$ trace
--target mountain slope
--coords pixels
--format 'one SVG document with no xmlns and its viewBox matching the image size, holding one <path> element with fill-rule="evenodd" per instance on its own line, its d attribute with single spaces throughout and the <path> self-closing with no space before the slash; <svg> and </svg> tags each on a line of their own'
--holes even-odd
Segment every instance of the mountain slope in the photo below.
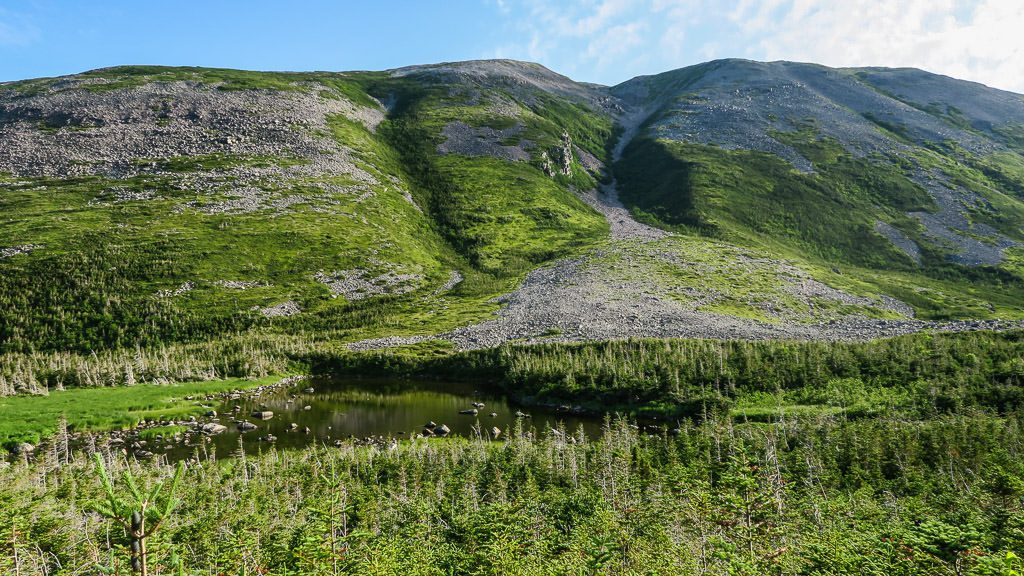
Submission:
<svg viewBox="0 0 1024 576">
<path fill-rule="evenodd" d="M 454 288 L 468 311 L 492 309 L 486 300 L 503 292 L 531 265 L 568 252 L 604 231 L 606 224 L 565 187 L 567 182 L 593 182 L 587 172 L 572 162 L 570 172 L 551 179 L 542 172 L 540 155 L 561 141 L 564 129 L 574 130 L 582 147 L 606 138 L 612 120 L 584 118 L 585 109 L 532 87 L 517 87 L 520 102 L 496 91 L 470 100 L 479 82 L 471 78 L 441 81 L 427 74 L 285 74 L 135 67 L 103 70 L 68 78 L 5 85 L 0 106 L 0 157 L 5 249 L 0 294 L 9 312 L 0 321 L 0 349 L 89 349 L 206 338 L 273 322 L 286 331 L 360 329 L 400 322 L 451 325 L 464 310 L 445 311 L 441 293 Z M 488 124 L 502 127 L 523 161 L 509 162 L 470 150 L 468 155 L 439 153 L 440 147 L 488 145 Z M 380 301 L 408 294 L 422 298 L 405 309 L 386 308 Z M 445 139 L 444 128 L 457 118 L 465 130 Z M 372 88 L 392 110 L 367 93 Z"/>
<path fill-rule="evenodd" d="M 859 267 L 856 275 L 934 315 L 983 315 L 992 303 L 1009 313 L 1019 308 L 1020 252 L 1024 206 L 1019 191 L 1024 160 L 1015 150 L 1011 138 L 1024 107 L 1019 96 L 917 71 L 836 70 L 814 65 L 725 60 L 627 82 L 611 90 L 634 105 L 650 109 L 643 133 L 627 150 L 617 169 L 628 204 L 653 220 L 668 225 L 808 259 L 822 267 Z M 967 283 L 974 286 L 976 298 L 952 298 Z M 943 293 L 920 297 L 922 287 Z M 890 90 L 903 92 L 899 98 L 890 95 Z"/>
<path fill-rule="evenodd" d="M 834 70 L 812 65 L 721 61 L 638 79 L 610 88 L 575 82 L 535 64 L 501 60 L 417 66 L 384 72 L 270 73 L 194 68 L 120 67 L 61 78 L 0 84 L 0 306 L 0 352 L 91 351 L 282 334 L 367 348 L 440 338 L 466 348 L 516 340 L 675 336 L 771 338 L 859 338 L 923 329 L 931 325 L 911 318 L 1021 318 L 1024 161 L 1019 154 L 1024 103 L 1015 95 L 911 70 Z M 238 366 L 215 368 L 218 373 L 246 372 Z"/>
</svg>

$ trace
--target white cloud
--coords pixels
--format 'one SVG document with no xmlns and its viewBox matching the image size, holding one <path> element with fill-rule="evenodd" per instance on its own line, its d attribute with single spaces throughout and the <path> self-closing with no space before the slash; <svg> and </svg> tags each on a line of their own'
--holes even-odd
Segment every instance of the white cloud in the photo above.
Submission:
<svg viewBox="0 0 1024 576">
<path fill-rule="evenodd" d="M 914 67 L 1024 93 L 1024 0 L 567 0 L 559 3 L 540 0 L 499 0 L 517 38 L 499 50 L 502 56 L 538 60 L 557 70 L 588 80 L 621 81 L 637 74 L 668 70 L 716 57 L 743 57 L 761 60 L 790 60 L 814 62 L 832 66 L 869 66 Z"/>
<path fill-rule="evenodd" d="M 914 67 L 1024 93 L 1024 3 L 1014 0 L 984 0 L 973 2 L 958 0 L 904 0 L 897 2 L 883 2 L 876 0 L 847 0 L 841 3 L 824 0 L 787 0 L 771 29 L 756 39 L 754 53 L 768 60 L 779 59 L 811 61 L 832 66 L 874 66 Z M 967 14 L 959 19 L 956 14 Z"/>
</svg>

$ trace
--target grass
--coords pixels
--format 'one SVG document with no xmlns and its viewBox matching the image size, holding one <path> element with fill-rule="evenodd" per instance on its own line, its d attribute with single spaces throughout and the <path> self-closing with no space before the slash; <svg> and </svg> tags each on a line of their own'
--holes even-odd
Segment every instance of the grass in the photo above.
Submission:
<svg viewBox="0 0 1024 576">
<path fill-rule="evenodd" d="M 211 155 L 137 160 L 162 167 L 166 174 L 114 179 L 93 177 L 66 179 L 1 177 L 0 225 L 6 245 L 43 244 L 46 249 L 0 262 L 0 304 L 11 312 L 0 317 L 0 352 L 75 351 L 164 346 L 251 334 L 322 332 L 339 341 L 395 334 L 432 334 L 487 317 L 497 308 L 491 299 L 509 290 L 537 265 L 587 247 L 606 234 L 607 224 L 568 189 L 571 184 L 589 185 L 594 181 L 576 165 L 570 178 L 548 179 L 534 165 L 436 154 L 437 137 L 445 123 L 465 117 L 486 123 L 486 106 L 455 101 L 435 85 L 380 74 L 264 73 L 211 69 L 132 66 L 92 71 L 83 77 L 106 81 L 88 89 L 117 90 L 156 81 L 195 81 L 217 85 L 219 89 L 309 90 L 376 108 L 371 94 L 398 99 L 390 119 L 375 132 L 341 116 L 331 118 L 325 135 L 349 150 L 357 166 L 377 179 L 377 185 L 341 178 L 284 177 L 282 182 L 256 183 L 271 200 L 298 194 L 316 198 L 279 214 L 269 208 L 246 214 L 205 214 L 200 210 L 226 199 L 225 193 L 237 184 L 224 171 L 241 166 L 294 166 L 310 159 Z M 555 145 L 566 128 L 580 146 L 600 156 L 611 120 L 586 108 L 543 97 L 522 107 L 527 134 L 541 146 Z M 370 276 L 391 272 L 420 276 L 413 292 L 355 302 L 334 295 L 314 278 L 317 273 L 362 269 Z M 255 309 L 295 300 L 304 311 L 299 317 L 266 320 Z M 217 189 L 211 194 L 194 193 L 188 179 L 199 173 Z M 466 278 L 453 292 L 433 294 L 457 270 Z M 116 201 L 117 190 L 149 195 L 147 200 Z M 225 280 L 257 283 L 252 289 L 234 290 L 219 285 Z M 338 186 L 349 190 L 324 196 L 318 184 Z M 188 283 L 192 290 L 172 297 L 160 297 Z"/>
<path fill-rule="evenodd" d="M 186 426 L 176 425 L 169 425 L 165 426 L 159 426 L 151 428 L 147 428 L 139 432 L 138 437 L 143 440 L 150 441 L 166 438 L 169 438 L 185 432 L 190 429 Z"/>
<path fill-rule="evenodd" d="M 66 420 L 70 431 L 91 431 L 130 427 L 146 420 L 180 419 L 192 415 L 200 415 L 206 410 L 201 401 L 184 400 L 185 396 L 200 396 L 234 390 L 242 390 L 276 382 L 281 377 L 272 376 L 260 379 L 238 379 L 158 385 L 154 384 L 141 384 L 129 387 L 97 388 L 70 388 L 59 391 L 55 390 L 44 396 L 26 395 L 0 397 L 0 411 L 4 416 L 0 424 L 0 445 L 9 447 L 22 442 L 36 443 L 42 438 L 53 434 L 62 418 Z M 150 433 L 174 434 L 169 430 L 151 429 Z"/>
<path fill-rule="evenodd" d="M 948 249 L 931 243 L 918 224 L 904 214 L 911 211 L 933 211 L 937 208 L 925 191 L 902 175 L 899 166 L 886 159 L 853 159 L 832 140 L 818 138 L 810 127 L 794 132 L 773 134 L 776 138 L 798 149 L 815 163 L 816 174 L 801 174 L 777 157 L 757 152 L 724 150 L 710 146 L 641 138 L 629 146 L 616 170 L 623 187 L 623 199 L 640 219 L 684 234 L 710 237 L 798 263 L 820 281 L 855 294 L 888 294 L 912 305 L 920 318 L 954 318 L 1021 317 L 1024 283 L 1012 266 L 970 268 L 947 263 Z M 979 170 L 960 164 L 939 152 L 920 148 L 917 161 L 947 173 L 958 183 L 978 193 L 989 203 L 972 213 L 972 217 L 1018 239 L 1021 233 L 1013 224 L 1024 218 L 1024 207 Z M 922 247 L 923 263 L 918 266 L 873 229 L 878 220 L 893 224 Z M 975 162 L 1002 166 L 1004 180 L 1018 177 L 1015 165 L 1001 155 Z M 738 308 L 727 304 L 721 310 L 734 315 Z"/>
<path fill-rule="evenodd" d="M 772 259 L 761 251 L 742 248 L 730 243 L 693 235 L 678 235 L 655 242 L 629 243 L 613 243 L 601 250 L 601 255 L 592 259 L 610 284 L 627 283 L 641 283 L 665 297 L 697 310 L 753 319 L 765 323 L 827 321 L 851 314 L 882 318 L 896 318 L 897 314 L 883 308 L 876 292 L 866 285 L 849 286 L 848 291 L 874 303 L 845 306 L 833 300 L 816 297 L 805 300 L 797 297 L 790 290 L 805 280 L 827 276 L 830 272 L 809 266 L 797 259 Z"/>
</svg>

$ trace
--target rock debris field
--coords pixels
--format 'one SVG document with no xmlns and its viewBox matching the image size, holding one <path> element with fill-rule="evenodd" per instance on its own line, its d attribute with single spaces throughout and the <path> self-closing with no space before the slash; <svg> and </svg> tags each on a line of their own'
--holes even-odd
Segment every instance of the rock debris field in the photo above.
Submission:
<svg viewBox="0 0 1024 576">
<path fill-rule="evenodd" d="M 228 91 L 200 82 L 153 82 L 133 88 L 98 91 L 81 89 L 102 81 L 80 78 L 63 80 L 51 86 L 47 93 L 22 99 L 15 90 L 0 90 L 0 172 L 19 178 L 42 177 L 95 177 L 109 180 L 109 186 L 95 202 L 108 203 L 162 198 L 171 191 L 180 211 L 194 210 L 206 214 L 236 214 L 265 211 L 273 217 L 302 204 L 324 211 L 338 204 L 338 196 L 365 199 L 381 182 L 355 159 L 354 152 L 330 137 L 330 119 L 340 116 L 374 130 L 384 117 L 384 109 L 354 105 L 338 93 L 327 99 L 314 90 L 275 91 L 263 90 Z M 155 180 L 151 190 L 136 190 L 118 183 L 130 179 Z M 202 161 L 225 162 L 208 167 Z M 340 176 L 348 183 L 338 184 Z M 301 184 L 301 193 L 293 192 Z"/>
<path fill-rule="evenodd" d="M 807 277 L 803 271 L 781 262 L 760 263 L 777 269 L 784 284 L 782 291 L 813 307 L 814 300 L 827 300 L 842 304 L 868 306 L 894 313 L 901 319 L 874 319 L 858 315 L 818 322 L 766 322 L 697 310 L 700 305 L 715 299 L 714 294 L 691 294 L 690 302 L 681 301 L 649 277 L 649 268 L 634 256 L 650 250 L 673 262 L 686 256 L 673 251 L 670 234 L 636 221 L 618 199 L 615 182 L 581 194 L 582 199 L 608 219 L 611 234 L 607 244 L 588 256 L 564 259 L 530 273 L 518 289 L 498 299 L 502 306 L 494 319 L 432 336 L 390 337 L 360 341 L 348 345 L 351 350 L 362 351 L 414 344 L 432 340 L 447 340 L 461 349 L 488 348 L 512 341 L 531 343 L 637 338 L 708 338 L 727 339 L 864 340 L 932 330 L 947 331 L 995 330 L 1024 326 L 1022 322 L 980 321 L 927 322 L 913 319 L 913 308 L 887 295 L 875 300 L 852 295 Z M 642 109 L 619 118 L 625 132 L 612 153 L 616 160 L 647 117 Z M 617 257 L 614 269 L 606 265 L 609 254 Z"/>
</svg>

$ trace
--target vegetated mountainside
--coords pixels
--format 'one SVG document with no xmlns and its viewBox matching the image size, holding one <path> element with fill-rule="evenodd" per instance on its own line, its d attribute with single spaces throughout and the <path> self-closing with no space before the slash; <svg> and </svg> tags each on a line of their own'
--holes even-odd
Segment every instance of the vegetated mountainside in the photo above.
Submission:
<svg viewBox="0 0 1024 576">
<path fill-rule="evenodd" d="M 613 121 L 593 110 L 583 96 L 562 97 L 544 88 L 559 77 L 537 66 L 515 64 L 522 78 L 539 77 L 537 85 L 503 76 L 497 79 L 430 68 L 360 74 L 285 74 L 137 67 L 106 69 L 66 78 L 8 84 L 0 88 L 0 166 L 4 220 L 0 291 L 6 312 L 0 321 L 0 350 L 91 349 L 204 339 L 268 324 L 281 331 L 334 330 L 340 333 L 394 326 L 453 326 L 494 307 L 487 300 L 509 289 L 530 268 L 603 236 L 608 225 L 569 190 L 568 184 L 589 188 L 595 180 L 577 160 L 546 173 L 569 130 L 576 156 L 599 161 Z"/>
<path fill-rule="evenodd" d="M 267 73 L 195 68 L 123 67 L 0 85 L 0 345 L 6 377 L 26 366 L 68 366 L 68 359 L 40 359 L 43 353 L 140 347 L 132 371 L 142 371 L 147 348 L 221 339 L 252 341 L 254 334 L 302 339 L 290 349 L 344 342 L 359 348 L 400 345 L 438 338 L 467 349 L 514 340 L 566 340 L 650 336 L 837 339 L 887 335 L 929 328 L 928 319 L 1021 317 L 1024 204 L 1024 104 L 1019 96 L 912 70 L 835 70 L 803 64 L 721 61 L 634 80 L 613 88 L 577 83 L 533 63 L 478 61 L 355 73 Z M 232 366 L 209 365 L 211 375 L 249 374 L 242 352 Z"/>
<path fill-rule="evenodd" d="M 833 69 L 809 64 L 723 60 L 630 81 L 611 89 L 629 105 L 645 109 L 644 130 L 628 147 L 616 169 L 626 202 L 646 219 L 670 227 L 795 256 L 823 267 L 833 267 L 915 307 L 920 314 L 936 317 L 951 315 L 980 316 L 992 311 L 1019 314 L 1024 206 L 1024 160 L 1019 136 L 1024 120 L 1024 96 L 910 69 Z"/>
</svg>

